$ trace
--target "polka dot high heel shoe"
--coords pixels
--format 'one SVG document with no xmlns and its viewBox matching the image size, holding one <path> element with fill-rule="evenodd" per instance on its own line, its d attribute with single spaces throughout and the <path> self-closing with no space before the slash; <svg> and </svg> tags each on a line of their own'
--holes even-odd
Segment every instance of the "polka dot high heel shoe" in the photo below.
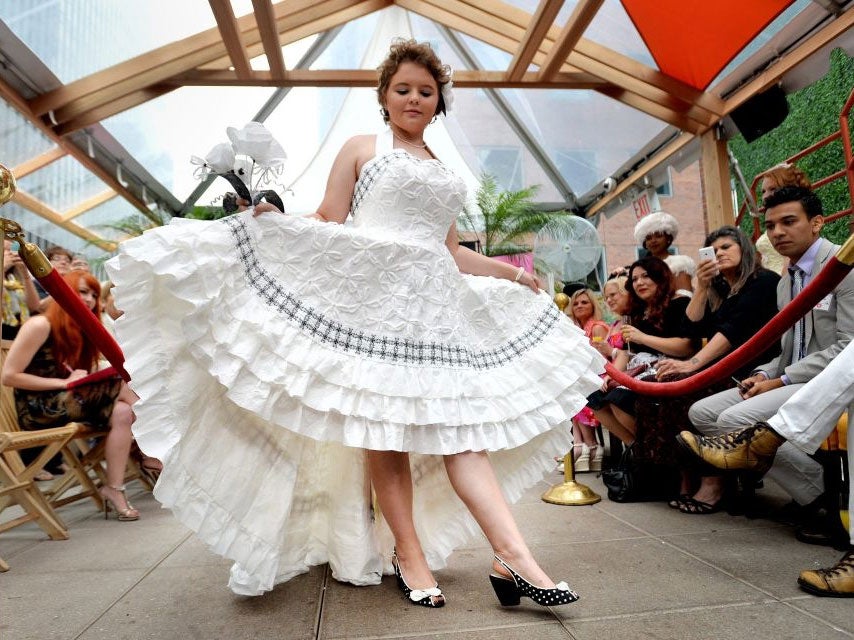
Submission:
<svg viewBox="0 0 854 640">
<path fill-rule="evenodd" d="M 578 600 L 579 596 L 564 582 L 557 583 L 554 588 L 540 588 L 533 585 L 518 574 L 505 562 L 496 555 L 495 560 L 505 569 L 509 572 L 511 577 L 506 577 L 492 573 L 489 579 L 502 606 L 512 606 L 519 605 L 521 596 L 527 597 L 542 606 L 554 606 L 568 604 Z"/>
<path fill-rule="evenodd" d="M 399 562 L 394 551 L 392 558 L 392 564 L 395 574 L 397 582 L 399 588 L 410 601 L 417 605 L 434 608 L 439 608 L 445 606 L 445 599 L 437 583 L 434 587 L 426 589 L 411 589 L 406 582 L 401 572 Z"/>
</svg>

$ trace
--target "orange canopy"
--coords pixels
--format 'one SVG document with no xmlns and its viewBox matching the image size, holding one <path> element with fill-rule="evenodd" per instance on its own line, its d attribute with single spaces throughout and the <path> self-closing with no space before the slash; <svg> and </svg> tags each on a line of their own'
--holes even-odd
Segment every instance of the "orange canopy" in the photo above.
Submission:
<svg viewBox="0 0 854 640">
<path fill-rule="evenodd" d="M 761 31 L 794 0 L 622 0 L 622 4 L 647 46 L 661 71 L 699 89 L 705 89 L 724 67 Z"/>
</svg>

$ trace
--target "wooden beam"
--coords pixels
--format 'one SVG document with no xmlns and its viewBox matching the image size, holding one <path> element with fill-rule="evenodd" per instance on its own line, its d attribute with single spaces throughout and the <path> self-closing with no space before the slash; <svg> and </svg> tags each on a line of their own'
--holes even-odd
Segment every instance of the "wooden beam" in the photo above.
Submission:
<svg viewBox="0 0 854 640">
<path fill-rule="evenodd" d="M 704 216 L 706 234 L 725 225 L 733 225 L 736 218 L 733 209 L 730 185 L 730 171 L 726 141 L 718 138 L 716 129 L 712 128 L 700 135 L 701 151 L 700 161 L 701 175 L 701 181 L 704 197 Z"/>
<path fill-rule="evenodd" d="M 72 222 L 64 221 L 61 214 L 43 202 L 24 191 L 18 189 L 13 197 L 12 201 L 31 212 L 53 223 L 71 233 L 108 251 L 115 251 L 117 243 L 108 241 L 88 230 Z"/>
<path fill-rule="evenodd" d="M 0 96 L 4 99 L 34 126 L 38 130 L 62 149 L 67 154 L 74 158 L 148 217 L 152 214 L 144 202 L 120 183 L 113 174 L 107 171 L 69 140 L 58 135 L 38 117 L 31 111 L 26 101 L 10 86 L 0 78 Z"/>
<path fill-rule="evenodd" d="M 564 0 L 540 0 L 537 10 L 528 24 L 519 47 L 510 63 L 507 72 L 507 80 L 516 81 L 520 80 L 533 60 L 534 55 L 538 52 L 549 29 L 554 22 L 564 3 Z"/>
<path fill-rule="evenodd" d="M 178 84 L 169 85 L 161 83 L 121 97 L 109 103 L 99 106 L 68 119 L 63 119 L 54 129 L 58 135 L 63 136 L 104 120 L 116 114 L 135 107 L 166 94 L 178 88 Z M 247 79 L 240 82 L 248 82 Z"/>
<path fill-rule="evenodd" d="M 566 23 L 557 40 L 553 43 L 539 72 L 540 79 L 547 80 L 556 74 L 564 63 L 603 4 L 604 0 L 579 0 L 579 1 Z"/>
<path fill-rule="evenodd" d="M 254 9 L 257 23 L 272 76 L 277 79 L 283 79 L 285 74 L 285 65 L 278 32 L 275 21 L 275 15 L 271 0 L 251 0 Z"/>
<path fill-rule="evenodd" d="M 287 71 L 283 81 L 275 80 L 270 73 L 257 71 L 251 81 L 239 80 L 231 70 L 196 70 L 174 78 L 175 82 L 185 86 L 302 86 L 325 87 L 364 87 L 375 88 L 377 80 L 376 72 L 372 70 L 321 70 L 296 69 Z M 458 88 L 533 88 L 556 89 L 599 89 L 609 86 L 606 82 L 591 74 L 578 72 L 557 74 L 554 78 L 548 81 L 540 81 L 537 72 L 528 72 L 518 81 L 514 82 L 506 80 L 506 73 L 499 71 L 484 71 L 460 70 L 454 72 L 454 85 Z"/>
<path fill-rule="evenodd" d="M 638 79 L 647 85 L 664 93 L 687 105 L 695 107 L 711 114 L 720 116 L 723 112 L 723 101 L 713 94 L 699 90 L 629 57 L 582 37 L 577 44 L 575 52 L 595 61 L 621 71 L 629 77 Z M 570 55 L 571 64 L 574 56 Z"/>
<path fill-rule="evenodd" d="M 756 77 L 738 90 L 733 95 L 726 99 L 722 112 L 725 116 L 755 95 L 769 88 L 780 80 L 783 75 L 854 26 L 854 10 L 847 10 L 839 17 L 809 38 L 793 50 L 783 55 Z"/>
<path fill-rule="evenodd" d="M 114 198 L 118 195 L 113 189 L 108 189 L 98 194 L 79 203 L 75 206 L 61 214 L 61 221 L 66 222 Z"/>
<path fill-rule="evenodd" d="M 62 109 L 57 113 L 60 124 L 54 128 L 61 135 L 72 132 L 144 102 L 186 84 L 232 86 L 289 86 L 284 80 L 273 79 L 270 72 L 253 72 L 253 79 L 239 81 L 233 71 L 227 70 L 217 76 L 219 81 L 210 83 L 204 82 L 185 82 L 180 79 L 187 75 L 192 78 L 193 71 L 176 76 L 170 80 L 121 97 L 112 102 L 103 104 L 70 118 L 66 110 Z M 353 0 L 346 0 L 353 5 L 327 16 L 321 14 L 319 19 L 308 23 L 299 24 L 296 28 L 285 32 L 282 37 L 285 43 L 293 42 L 318 32 L 322 32 L 382 8 L 388 4 L 388 0 L 373 0 L 353 3 Z M 262 44 L 258 44 L 258 55 L 263 52 Z M 251 55 L 252 46 L 247 48 Z M 285 80 L 289 72 L 285 71 Z M 345 86 L 339 84 L 331 86 Z M 374 72 L 374 85 L 376 76 Z"/>
<path fill-rule="evenodd" d="M 280 19 L 276 22 L 276 27 L 279 31 L 279 43 L 283 46 L 310 36 L 321 33 L 389 6 L 393 3 L 392 0 L 348 0 L 348 5 L 332 13 L 320 15 L 317 19 L 299 24 L 295 26 Z M 227 69 L 229 61 L 227 57 L 219 57 L 196 68 L 202 70 L 218 70 Z M 250 60 L 265 53 L 263 42 L 256 42 L 246 46 Z"/>
<path fill-rule="evenodd" d="M 63 109 L 63 117 L 69 119 L 141 89 L 167 81 L 173 76 L 183 73 L 228 54 L 217 28 L 213 28 L 151 51 L 37 97 L 30 102 L 31 110 L 39 116 Z M 277 29 L 288 31 L 360 4 L 372 5 L 373 10 L 387 6 L 391 0 L 374 0 L 368 3 L 355 0 L 289 0 L 275 5 Z M 247 47 L 262 40 L 253 13 L 236 19 Z"/>
<path fill-rule="evenodd" d="M 524 28 L 514 26 L 503 20 L 485 13 L 481 10 L 463 4 L 459 2 L 439 0 L 395 0 L 396 4 L 410 11 L 479 40 L 494 47 L 512 54 L 518 49 L 521 38 L 524 34 Z M 545 58 L 545 53 L 536 53 L 532 62 L 540 67 Z M 578 69 L 565 63 L 561 68 L 561 72 L 578 72 Z M 454 13 L 447 8 L 452 7 L 462 13 Z"/>
<path fill-rule="evenodd" d="M 67 155 L 66 151 L 60 147 L 56 146 L 43 153 L 33 157 L 11 169 L 12 173 L 16 179 L 20 179 L 30 174 Z"/>
<path fill-rule="evenodd" d="M 622 71 L 610 67 L 596 60 L 573 53 L 570 57 L 589 72 L 607 81 L 611 85 L 621 90 L 611 95 L 613 98 L 671 124 L 685 128 L 678 124 L 681 119 L 686 118 L 693 121 L 697 127 L 709 127 L 713 121 L 714 116 L 696 107 L 691 107 L 673 97 L 664 91 L 647 84 Z M 655 108 L 650 109 L 645 105 L 650 105 Z M 689 131 L 695 127 L 688 127 Z"/>
<path fill-rule="evenodd" d="M 243 79 L 249 79 L 252 75 L 252 71 L 245 47 L 230 0 L 208 0 L 218 26 L 219 31 L 233 67 L 237 76 Z"/>
<path fill-rule="evenodd" d="M 574 53 L 583 53 L 586 57 L 617 70 L 623 70 L 623 77 L 630 78 L 634 77 L 662 93 L 670 94 L 687 105 L 697 105 L 704 110 L 717 114 L 721 113 L 723 102 L 714 95 L 696 89 L 659 71 L 601 45 L 580 37 Z M 495 0 L 424 0 L 431 4 L 441 4 L 448 11 L 472 21 L 489 26 L 490 30 L 507 35 L 514 40 L 520 39 L 531 18 L 529 13 L 514 6 Z M 540 51 L 545 56 L 551 46 L 560 39 L 561 30 L 552 26 L 543 42 L 545 48 Z M 567 61 L 570 65 L 578 67 L 572 54 Z M 504 49 L 511 53 L 515 52 L 515 46 L 512 50 Z M 626 87 L 631 92 L 635 92 L 632 88 Z"/>
<path fill-rule="evenodd" d="M 668 161 L 673 156 L 696 139 L 695 135 L 686 132 L 681 134 L 653 155 L 636 170 L 620 182 L 614 191 L 608 194 L 596 202 L 585 214 L 588 218 L 593 216 L 622 195 L 640 179 Z"/>
<path fill-rule="evenodd" d="M 694 121 L 686 116 L 665 107 L 656 102 L 613 85 L 608 85 L 594 89 L 599 93 L 636 109 L 674 126 L 682 130 L 697 134 L 705 129 L 708 125 Z"/>
<path fill-rule="evenodd" d="M 664 83 L 670 85 L 682 95 L 690 95 L 699 101 L 707 101 L 704 94 L 657 71 L 608 49 L 581 39 L 577 50 L 571 53 L 567 61 L 572 69 L 585 71 L 621 88 L 625 92 L 614 92 L 618 100 L 660 119 L 665 114 L 664 121 L 678 126 L 683 115 L 696 122 L 697 127 L 706 127 L 714 120 L 714 114 L 704 107 L 671 95 L 654 83 Z M 460 0 L 397 0 L 397 4 L 510 53 L 516 52 L 531 14 L 509 5 L 491 0 L 483 2 L 464 2 Z M 555 26 L 544 41 L 543 46 L 551 47 L 561 34 Z M 545 62 L 547 51 L 537 52 L 533 61 L 540 66 Z M 659 105 L 652 112 L 644 107 L 651 103 Z M 581 54 L 582 44 L 586 53 Z M 719 103 L 719 99 L 708 96 Z M 601 54 L 605 60 L 598 59 Z"/>
</svg>

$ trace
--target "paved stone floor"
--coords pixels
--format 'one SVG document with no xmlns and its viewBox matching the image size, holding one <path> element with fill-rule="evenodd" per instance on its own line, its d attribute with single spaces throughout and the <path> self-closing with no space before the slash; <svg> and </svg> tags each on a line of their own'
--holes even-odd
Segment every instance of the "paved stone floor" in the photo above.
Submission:
<svg viewBox="0 0 854 640">
<path fill-rule="evenodd" d="M 143 516 L 138 522 L 105 521 L 89 502 L 62 509 L 72 537 L 66 541 L 49 541 L 35 525 L 22 526 L 0 536 L 0 553 L 12 568 L 0 576 L 0 639 L 5 640 L 157 640 L 305 638 L 431 638 L 488 640 L 613 639 L 830 639 L 854 637 L 854 600 L 817 598 L 799 591 L 795 580 L 800 569 L 833 565 L 841 553 L 796 542 L 789 527 L 765 520 L 718 514 L 688 517 L 659 503 L 618 504 L 607 501 L 588 507 L 558 507 L 539 501 L 545 483 L 531 491 L 513 509 L 541 564 L 556 578 L 567 580 L 582 596 L 578 603 L 549 610 L 529 604 L 502 610 L 487 581 L 490 553 L 482 538 L 455 553 L 446 569 L 436 573 L 449 601 L 441 611 L 408 606 L 389 577 L 378 587 L 357 588 L 335 582 L 324 565 L 258 598 L 235 597 L 226 587 L 229 563 L 213 555 L 137 484 L 130 485 L 132 497 Z M 763 491 L 764 502 L 782 504 L 784 499 L 770 488 Z M 578 478 L 602 493 L 601 480 L 585 473 Z"/>
</svg>

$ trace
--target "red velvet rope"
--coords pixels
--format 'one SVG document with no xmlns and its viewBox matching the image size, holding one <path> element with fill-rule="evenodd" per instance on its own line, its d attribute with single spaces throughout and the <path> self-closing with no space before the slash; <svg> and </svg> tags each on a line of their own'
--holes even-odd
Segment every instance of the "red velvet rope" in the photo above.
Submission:
<svg viewBox="0 0 854 640">
<path fill-rule="evenodd" d="M 640 394 L 659 397 L 676 397 L 696 392 L 713 384 L 730 375 L 751 359 L 764 351 L 781 338 L 782 335 L 840 283 L 850 271 L 852 267 L 840 262 L 834 256 L 815 278 L 803 290 L 799 295 L 781 310 L 753 337 L 712 366 L 687 378 L 673 382 L 647 382 L 638 380 L 617 369 L 610 363 L 606 364 L 606 370 L 609 376 L 618 383 Z"/>
<path fill-rule="evenodd" d="M 80 297 L 63 279 L 54 268 L 47 275 L 37 278 L 43 287 L 80 327 L 85 336 L 94 342 L 97 348 L 112 365 L 117 373 L 126 381 L 130 381 L 130 377 L 124 367 L 124 356 L 122 350 L 94 313 L 87 307 Z"/>
<path fill-rule="evenodd" d="M 79 386 L 98 382 L 112 378 L 117 378 L 119 375 L 116 369 L 112 366 L 94 372 L 82 378 L 77 379 L 66 384 L 66 389 L 72 389 Z"/>
</svg>

